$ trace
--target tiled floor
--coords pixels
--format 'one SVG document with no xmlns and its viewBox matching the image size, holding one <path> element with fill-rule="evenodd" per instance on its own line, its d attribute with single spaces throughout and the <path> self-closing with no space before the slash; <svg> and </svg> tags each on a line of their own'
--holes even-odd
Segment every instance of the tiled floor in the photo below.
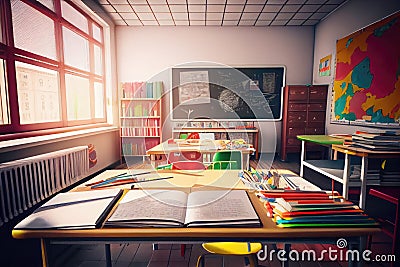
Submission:
<svg viewBox="0 0 400 267">
<path fill-rule="evenodd" d="M 199 255 L 205 252 L 200 244 L 191 245 L 187 245 L 184 258 L 180 254 L 180 244 L 159 244 L 157 250 L 153 250 L 152 243 L 111 244 L 111 254 L 113 266 L 120 267 L 124 266 L 128 267 L 179 267 L 183 266 L 188 267 L 195 267 Z M 53 245 L 50 254 L 50 266 L 71 267 L 79 266 L 82 267 L 97 267 L 106 266 L 105 257 L 105 249 L 104 245 L 86 245 Z M 0 232 L 0 266 L 40 266 L 40 247 L 38 240 L 18 240 L 12 239 L 9 235 L 10 229 L 1 229 L 5 231 Z M 290 266 L 348 266 L 347 262 L 331 261 L 326 259 L 323 261 L 312 261 L 290 262 Z M 245 266 L 243 257 L 237 256 L 224 257 L 225 266 L 232 267 L 240 267 Z M 285 162 L 275 161 L 273 167 L 278 168 L 286 168 L 298 173 L 299 165 L 296 161 Z M 321 245 L 296 244 L 291 247 L 298 251 L 303 251 L 306 249 L 312 249 L 316 251 L 320 251 L 328 247 Z M 276 254 L 273 260 L 263 261 L 258 262 L 260 267 L 269 267 L 282 266 L 281 262 L 277 261 Z M 206 259 L 206 266 L 222 266 L 222 258 L 214 256 Z M 378 254 L 389 254 L 390 248 L 386 245 L 372 246 L 373 253 Z M 390 266 L 390 264 L 383 264 L 373 263 L 366 266 Z M 255 166 L 258 162 L 252 161 L 250 165 Z M 278 248 L 282 248 L 282 244 L 278 244 Z M 138 167 L 144 168 L 147 166 L 143 165 Z M 257 166 L 262 168 L 262 163 Z M 381 235 L 379 239 L 385 238 Z M 269 244 L 267 249 L 271 249 Z"/>
</svg>

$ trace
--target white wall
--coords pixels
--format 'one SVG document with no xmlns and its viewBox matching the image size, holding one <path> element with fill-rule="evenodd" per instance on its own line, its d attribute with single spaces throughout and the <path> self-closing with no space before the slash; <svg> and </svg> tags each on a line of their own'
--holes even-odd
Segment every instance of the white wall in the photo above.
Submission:
<svg viewBox="0 0 400 267">
<path fill-rule="evenodd" d="M 213 27 L 194 26 L 188 27 L 184 26 L 172 27 L 139 27 L 117 26 L 116 31 L 118 80 L 122 82 L 127 81 L 145 81 L 155 76 L 165 76 L 165 70 L 177 65 L 193 61 L 207 61 L 232 66 L 261 66 L 286 65 L 286 84 L 306 84 L 311 83 L 312 75 L 314 33 L 313 27 Z M 275 144 L 275 131 L 276 126 L 278 140 L 280 140 L 280 134 L 281 122 L 274 123 L 270 122 L 260 122 L 262 145 L 261 152 L 274 152 L 275 148 L 271 144 Z M 166 127 L 163 138 L 168 138 L 172 132 Z"/>
<path fill-rule="evenodd" d="M 400 0 L 386 0 L 382 1 L 372 0 L 351 0 L 317 25 L 315 33 L 315 45 L 313 71 L 313 84 L 330 84 L 331 89 L 334 77 L 334 66 L 336 50 L 336 40 L 340 39 L 389 15 L 400 9 Z M 327 122 L 326 126 L 328 134 L 335 133 L 353 133 L 357 130 L 371 131 L 371 128 L 364 127 L 333 124 L 330 124 L 330 111 L 332 93 L 328 95 L 327 117 Z M 319 77 L 318 70 L 319 60 L 332 53 L 332 74 L 328 77 Z"/>
</svg>

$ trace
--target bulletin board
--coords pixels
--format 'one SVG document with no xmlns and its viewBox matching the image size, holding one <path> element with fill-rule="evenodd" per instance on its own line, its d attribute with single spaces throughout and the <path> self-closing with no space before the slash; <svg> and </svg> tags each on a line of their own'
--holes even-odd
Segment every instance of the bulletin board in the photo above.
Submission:
<svg viewBox="0 0 400 267">
<path fill-rule="evenodd" d="M 203 119 L 222 120 L 280 120 L 282 116 L 282 92 L 285 85 L 285 66 L 279 66 L 277 67 L 240 67 L 236 68 L 224 67 L 198 67 L 172 68 L 172 75 L 171 112 L 173 120 Z"/>
<path fill-rule="evenodd" d="M 400 42 L 400 11 L 382 20 L 349 35 L 337 41 L 336 50 L 336 71 L 333 89 L 332 114 L 331 123 L 354 124 L 365 126 L 384 127 L 394 127 L 398 128 L 400 125 L 400 81 L 399 68 L 400 50 L 399 46 Z"/>
</svg>

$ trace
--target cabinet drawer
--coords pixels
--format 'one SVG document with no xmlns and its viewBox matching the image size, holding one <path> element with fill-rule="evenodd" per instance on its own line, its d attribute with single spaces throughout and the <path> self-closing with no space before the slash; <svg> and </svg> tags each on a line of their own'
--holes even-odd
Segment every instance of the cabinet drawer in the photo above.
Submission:
<svg viewBox="0 0 400 267">
<path fill-rule="evenodd" d="M 305 130 L 304 126 L 300 127 L 289 127 L 288 130 L 288 136 L 290 137 L 294 137 L 295 139 L 297 135 L 303 135 L 305 134 Z"/>
<path fill-rule="evenodd" d="M 306 127 L 309 128 L 325 128 L 325 121 L 320 121 L 318 122 L 307 122 L 307 123 Z"/>
<path fill-rule="evenodd" d="M 309 89 L 309 99 L 312 100 L 326 100 L 327 96 L 327 92 L 326 87 L 322 87 L 314 86 Z"/>
<path fill-rule="evenodd" d="M 314 104 L 309 104 L 307 105 L 308 111 L 325 111 L 326 109 L 326 105 L 323 103 L 312 103 Z"/>
<path fill-rule="evenodd" d="M 288 110 L 291 111 L 306 111 L 307 109 L 307 105 L 305 104 L 301 104 L 289 103 L 288 106 Z"/>
<path fill-rule="evenodd" d="M 301 124 L 306 122 L 307 118 L 307 117 L 305 112 L 289 112 L 288 115 L 287 121 L 289 125 L 297 124 Z"/>
<path fill-rule="evenodd" d="M 324 121 L 325 123 L 325 112 L 308 112 L 308 119 L 307 117 L 308 122 L 319 122 Z"/>
<path fill-rule="evenodd" d="M 289 137 L 287 140 L 287 145 L 290 146 L 299 146 L 301 145 L 301 141 L 295 137 Z"/>
<path fill-rule="evenodd" d="M 289 92 L 289 100 L 307 100 L 308 96 L 308 91 L 306 87 L 290 87 Z"/>
<path fill-rule="evenodd" d="M 305 134 L 314 135 L 312 134 L 319 135 L 323 134 L 325 133 L 325 129 L 323 128 L 306 128 L 305 130 Z"/>
</svg>

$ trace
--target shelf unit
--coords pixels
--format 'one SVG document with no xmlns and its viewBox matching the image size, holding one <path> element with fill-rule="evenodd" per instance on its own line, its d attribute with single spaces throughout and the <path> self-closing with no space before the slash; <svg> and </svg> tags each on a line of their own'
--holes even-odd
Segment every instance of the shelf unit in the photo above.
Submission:
<svg viewBox="0 0 400 267">
<path fill-rule="evenodd" d="M 287 153 L 299 153 L 301 150 L 301 142 L 297 139 L 297 135 L 320 135 L 325 134 L 325 128 L 326 106 L 328 86 L 326 85 L 313 85 L 309 86 L 301 85 L 289 85 L 285 87 L 284 94 L 284 103 L 283 118 L 280 156 L 282 161 L 285 161 L 287 157 Z M 309 151 L 323 151 L 324 148 L 317 145 L 311 144 L 307 149 Z"/>
<path fill-rule="evenodd" d="M 147 85 L 150 83 L 122 83 L 122 97 L 120 100 L 121 113 L 120 120 L 121 154 L 122 157 L 137 156 L 145 156 L 147 150 L 161 143 L 161 113 L 162 109 L 161 104 L 161 98 L 162 90 L 153 94 L 153 90 L 151 95 L 156 97 L 145 97 L 149 95 L 145 90 L 152 90 L 152 86 Z M 144 88 L 144 93 L 141 89 Z"/>
</svg>

